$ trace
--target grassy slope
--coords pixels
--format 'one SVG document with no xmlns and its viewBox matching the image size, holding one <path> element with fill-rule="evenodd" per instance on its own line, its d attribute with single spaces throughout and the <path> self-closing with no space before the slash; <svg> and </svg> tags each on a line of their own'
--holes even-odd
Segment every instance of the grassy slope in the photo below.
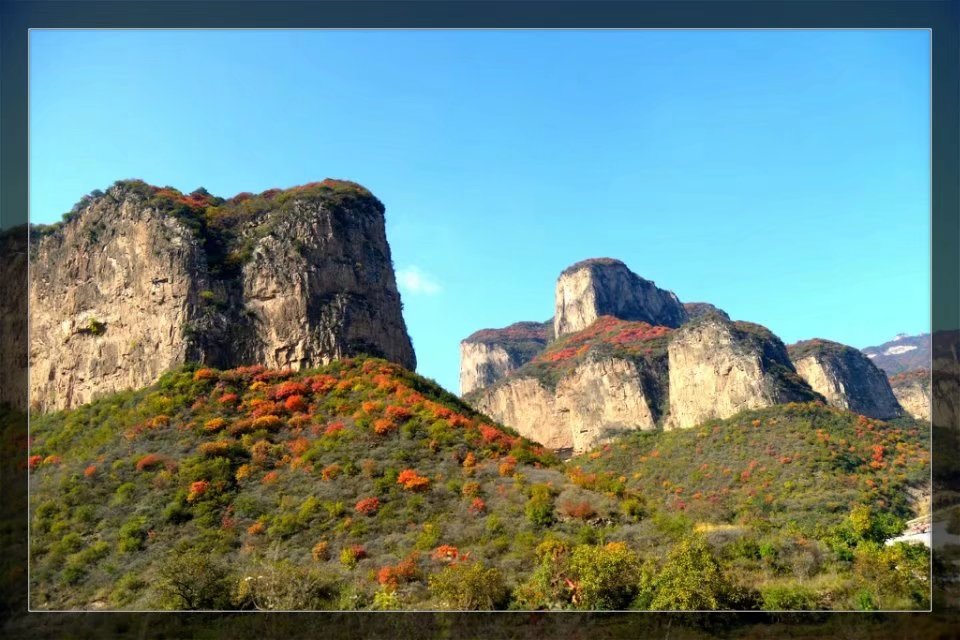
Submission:
<svg viewBox="0 0 960 640">
<path fill-rule="evenodd" d="M 74 608 L 99 599 L 114 607 L 163 606 L 151 588 L 161 563 L 184 544 L 222 554 L 238 567 L 258 554 L 278 553 L 278 559 L 323 567 L 338 583 L 355 584 L 359 602 L 367 603 L 377 585 L 375 572 L 421 551 L 420 572 L 436 571 L 446 563 L 428 556 L 444 543 L 468 549 L 473 559 L 493 559 L 510 579 L 529 568 L 538 534 L 523 514 L 530 484 L 548 482 L 561 489 L 567 484 L 552 454 L 491 422 L 433 384 L 385 361 L 361 359 L 338 361 L 319 370 L 286 376 L 256 368 L 226 372 L 184 370 L 165 375 L 158 384 L 140 391 L 113 395 L 74 410 L 33 419 L 32 478 L 34 605 Z M 430 482 L 424 490 L 407 490 L 397 476 L 409 468 Z M 365 516 L 354 508 L 361 499 L 378 498 L 377 513 Z M 340 554 L 354 545 L 363 545 L 366 556 L 354 565 Z M 313 561 L 310 552 L 320 540 L 328 544 L 329 560 Z M 412 600 L 426 600 L 423 582 L 409 586 Z M 331 602 L 328 606 L 349 607 L 351 603 Z M 599 506 L 607 499 L 593 496 Z"/>
<path fill-rule="evenodd" d="M 562 467 L 550 453 L 486 418 L 430 382 L 385 361 L 360 358 L 294 374 L 251 368 L 223 372 L 187 369 L 170 373 L 149 389 L 117 394 L 73 410 L 32 419 L 32 606 L 73 608 L 99 601 L 109 608 L 184 607 L 163 587 L 170 565 L 196 551 L 230 566 L 219 606 L 254 606 L 242 587 L 247 576 L 268 575 L 313 595 L 302 606 L 335 608 L 552 607 L 695 606 L 667 569 L 689 555 L 703 561 L 688 541 L 697 530 L 705 534 L 726 580 L 709 607 L 923 607 L 923 575 L 903 576 L 896 567 L 923 565 L 924 557 L 884 557 L 866 529 L 851 532 L 850 509 L 859 502 L 906 517 L 901 488 L 925 475 L 925 431 L 911 422 L 890 426 L 814 405 L 790 405 L 748 413 L 694 430 L 630 436 Z M 463 568 L 478 560 L 498 573 L 452 573 L 446 544 L 470 556 Z M 408 468 L 429 482 L 419 489 L 402 483 Z M 379 506 L 365 515 L 357 505 L 374 496 Z M 874 443 L 885 447 L 879 466 L 871 466 Z M 475 600 L 477 592 L 500 594 L 492 601 Z M 631 576 L 629 585 L 617 584 L 610 576 Z M 289 589 L 277 603 L 293 607 Z M 263 593 L 255 605 L 271 607 Z"/>
</svg>

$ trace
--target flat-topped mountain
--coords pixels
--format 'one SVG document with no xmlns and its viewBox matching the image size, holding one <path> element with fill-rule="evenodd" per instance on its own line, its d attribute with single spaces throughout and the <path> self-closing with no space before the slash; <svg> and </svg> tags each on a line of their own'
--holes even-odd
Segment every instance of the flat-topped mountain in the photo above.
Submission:
<svg viewBox="0 0 960 640">
<path fill-rule="evenodd" d="M 608 315 L 624 320 L 645 322 L 654 325 L 677 327 L 687 319 L 686 311 L 674 293 L 656 287 L 654 282 L 643 279 L 634 273 L 621 261 L 609 258 L 593 258 L 576 263 L 565 269 L 560 275 L 556 283 L 554 328 L 557 337 L 585 329 L 601 316 Z"/>
<path fill-rule="evenodd" d="M 831 405 L 873 418 L 888 420 L 901 416 L 903 411 L 894 394 L 885 374 L 873 364 L 869 358 L 857 349 L 838 343 L 821 339 L 814 339 L 796 343 L 788 347 L 789 355 L 798 372 L 811 387 L 826 398 Z"/>
<path fill-rule="evenodd" d="M 384 224 L 384 205 L 357 183 L 330 179 L 290 189 L 241 194 L 225 201 L 202 190 L 187 194 L 135 180 L 117 182 L 105 192 L 95 192 L 80 202 L 63 224 L 32 229 L 30 298 L 31 312 L 31 403 L 41 410 L 74 406 L 105 392 L 148 385 L 166 370 L 190 361 L 224 368 L 249 363 L 296 369 L 320 365 L 336 358 L 363 353 L 386 358 L 413 370 L 417 361 L 403 319 Z"/>
</svg>

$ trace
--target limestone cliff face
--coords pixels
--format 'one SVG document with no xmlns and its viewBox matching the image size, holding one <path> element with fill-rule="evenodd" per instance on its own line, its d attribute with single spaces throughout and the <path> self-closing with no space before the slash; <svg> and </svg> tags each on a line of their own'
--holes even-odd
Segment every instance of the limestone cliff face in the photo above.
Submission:
<svg viewBox="0 0 960 640">
<path fill-rule="evenodd" d="M 258 241 L 242 274 L 242 301 L 253 328 L 240 351 L 230 359 L 236 362 L 257 362 L 269 367 L 298 369 L 361 353 L 384 357 L 413 370 L 417 362 L 403 319 L 385 229 L 382 207 L 375 201 L 361 203 L 349 209 L 329 207 L 319 201 L 304 199 L 292 201 L 289 211 L 271 212 L 272 232 Z"/>
<path fill-rule="evenodd" d="M 477 394 L 473 400 L 474 406 L 495 419 L 514 428 L 523 435 L 554 449 L 578 452 L 585 451 L 619 433 L 632 430 L 654 430 L 660 413 L 657 394 L 662 392 L 655 379 L 655 372 L 641 370 L 637 363 L 624 359 L 608 357 L 587 359 L 559 381 L 554 389 L 535 377 L 511 377 Z"/>
<path fill-rule="evenodd" d="M 820 398 L 795 372 L 783 343 L 765 328 L 749 323 L 733 323 L 716 314 L 711 314 L 680 328 L 673 336 L 668 347 L 669 361 L 669 416 L 664 428 L 689 428 L 710 419 L 729 417 L 743 410 L 759 408 L 792 401 L 807 401 Z"/>
<path fill-rule="evenodd" d="M 31 306 L 30 381 L 31 403 L 35 409 L 46 410 L 75 406 L 105 392 L 150 384 L 165 370 L 191 360 L 221 367 L 253 363 L 298 369 L 356 353 L 371 353 L 415 368 L 414 353 L 403 322 L 385 234 L 382 204 L 363 190 L 354 197 L 333 197 L 329 187 L 287 192 L 275 199 L 261 197 L 247 204 L 220 201 L 198 203 L 179 194 L 165 198 L 163 191 L 139 182 L 120 183 L 86 203 L 65 225 L 36 234 L 31 249 L 30 302 Z M 215 215 L 236 215 L 232 227 L 219 233 L 206 225 Z"/>
<path fill-rule="evenodd" d="M 488 329 L 477 331 L 460 343 L 460 393 L 464 395 L 478 389 L 488 387 L 520 367 L 541 352 L 553 337 L 553 325 L 551 320 L 543 323 L 535 322 L 519 322 L 502 329 Z"/>
<path fill-rule="evenodd" d="M 573 265 L 562 272 L 556 284 L 554 328 L 557 337 L 582 330 L 591 325 L 599 316 L 608 315 L 625 320 L 648 322 L 652 325 L 678 327 L 687 317 L 683 306 L 673 293 L 656 287 L 654 283 L 643 279 L 631 272 L 622 261 L 606 258 L 584 260 Z"/>
<path fill-rule="evenodd" d="M 889 380 L 892 391 L 900 405 L 907 414 L 919 420 L 931 422 L 931 375 L 929 369 L 918 369 L 891 376 Z"/>
<path fill-rule="evenodd" d="M 568 422 L 567 415 L 558 409 L 554 393 L 535 378 L 518 377 L 481 391 L 471 400 L 471 404 L 478 410 L 515 429 L 522 435 L 555 450 L 573 450 L 573 435 Z"/>
<path fill-rule="evenodd" d="M 797 343 L 789 347 L 788 351 L 799 375 L 817 392 L 824 396 L 830 405 L 880 420 L 889 420 L 904 414 L 893 392 L 886 376 L 859 350 L 834 342 L 817 339 Z"/>
</svg>

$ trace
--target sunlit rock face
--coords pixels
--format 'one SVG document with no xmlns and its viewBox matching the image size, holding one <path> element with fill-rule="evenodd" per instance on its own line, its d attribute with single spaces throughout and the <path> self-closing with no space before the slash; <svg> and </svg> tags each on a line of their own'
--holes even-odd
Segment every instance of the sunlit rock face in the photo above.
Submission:
<svg viewBox="0 0 960 640">
<path fill-rule="evenodd" d="M 709 314 L 680 328 L 674 335 L 669 345 L 669 416 L 664 426 L 668 429 L 693 427 L 707 420 L 727 418 L 743 410 L 760 408 L 787 402 L 821 399 L 797 374 L 781 341 L 761 325 L 743 322 L 731 322 L 717 314 Z"/>
<path fill-rule="evenodd" d="M 892 390 L 886 375 L 875 366 L 868 357 L 858 350 L 835 342 L 817 339 L 797 343 L 789 347 L 788 351 L 799 375 L 832 406 L 882 420 L 892 419 L 903 415 L 903 411 Z"/>
<path fill-rule="evenodd" d="M 357 184 L 332 181 L 256 199 L 257 209 L 238 202 L 177 196 L 172 210 L 162 191 L 138 181 L 126 181 L 87 201 L 67 223 L 33 234 L 30 263 L 30 398 L 34 409 L 47 410 L 76 406 L 106 392 L 149 385 L 169 368 L 191 361 L 222 367 L 256 363 L 272 367 L 299 369 L 362 353 L 384 357 L 413 370 L 417 361 L 404 323 L 385 232 L 383 204 Z M 220 229 L 212 225 L 227 217 L 231 226 Z"/>
<path fill-rule="evenodd" d="M 656 326 L 678 327 L 687 317 L 686 311 L 674 293 L 659 288 L 652 282 L 641 278 L 627 268 L 623 262 L 608 258 L 597 258 L 576 263 L 562 272 L 556 283 L 554 329 L 557 337 L 582 330 L 589 326 L 601 316 L 608 315 L 622 320 L 643 321 Z"/>
</svg>

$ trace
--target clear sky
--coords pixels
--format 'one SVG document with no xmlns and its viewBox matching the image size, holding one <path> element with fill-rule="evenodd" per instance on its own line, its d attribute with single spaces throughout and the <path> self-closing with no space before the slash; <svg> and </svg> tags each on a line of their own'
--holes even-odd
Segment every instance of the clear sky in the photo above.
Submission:
<svg viewBox="0 0 960 640">
<path fill-rule="evenodd" d="M 189 191 L 201 186 L 223 197 L 334 177 L 357 181 L 372 190 L 387 206 L 387 231 L 421 373 L 457 391 L 460 340 L 477 329 L 552 316 L 554 283 L 563 267 L 586 257 L 613 256 L 686 301 L 712 301 L 736 318 L 765 324 L 787 342 L 818 336 L 865 348 L 899 334 L 929 331 L 929 34 L 921 31 L 32 31 L 30 47 L 30 216 L 34 223 L 55 221 L 86 193 L 127 177 Z"/>
</svg>

